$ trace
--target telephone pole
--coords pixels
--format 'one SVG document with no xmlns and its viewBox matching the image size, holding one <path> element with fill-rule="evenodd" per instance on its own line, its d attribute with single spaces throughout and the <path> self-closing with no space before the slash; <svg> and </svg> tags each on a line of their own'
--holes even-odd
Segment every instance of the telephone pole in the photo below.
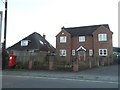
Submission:
<svg viewBox="0 0 120 90">
<path fill-rule="evenodd" d="M 6 37 L 7 25 L 7 0 L 5 0 L 5 15 L 4 28 L 4 40 L 3 45 L 3 49 L 6 50 Z"/>
<path fill-rule="evenodd" d="M 4 70 L 6 68 L 7 64 L 7 60 L 6 59 L 7 55 L 6 48 L 6 38 L 7 24 L 7 0 L 5 0 L 5 14 L 4 27 L 4 40 L 2 48 L 2 70 Z"/>
</svg>

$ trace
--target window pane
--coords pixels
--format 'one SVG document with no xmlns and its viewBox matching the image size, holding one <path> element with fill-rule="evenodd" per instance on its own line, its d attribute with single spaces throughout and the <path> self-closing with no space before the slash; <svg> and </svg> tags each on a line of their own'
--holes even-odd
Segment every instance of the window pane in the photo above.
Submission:
<svg viewBox="0 0 120 90">
<path fill-rule="evenodd" d="M 102 51 L 101 49 L 100 52 L 101 56 L 103 52 Z"/>
<path fill-rule="evenodd" d="M 101 41 L 106 41 L 107 39 L 107 34 L 98 34 L 98 40 Z"/>
<path fill-rule="evenodd" d="M 89 49 L 89 56 L 92 56 L 93 54 L 93 50 L 91 49 Z"/>
<path fill-rule="evenodd" d="M 99 55 L 102 56 L 107 56 L 107 49 L 99 49 Z"/>
<path fill-rule="evenodd" d="M 85 36 L 79 36 L 79 42 L 85 42 Z"/>
<path fill-rule="evenodd" d="M 60 39 L 60 43 L 66 43 L 66 36 L 61 36 Z"/>
<path fill-rule="evenodd" d="M 60 56 L 66 56 L 66 50 L 62 50 L 64 49 L 60 50 Z"/>
<path fill-rule="evenodd" d="M 104 50 L 104 53 L 106 53 L 106 50 Z"/>
<path fill-rule="evenodd" d="M 107 35 L 105 34 L 103 34 L 103 40 L 106 41 L 107 39 Z"/>
<path fill-rule="evenodd" d="M 107 53 L 105 49 L 104 51 L 104 55 L 108 54 Z"/>
<path fill-rule="evenodd" d="M 64 49 L 62 53 L 63 53 L 64 56 L 65 54 L 65 50 Z"/>
<path fill-rule="evenodd" d="M 75 56 L 75 50 L 72 50 L 72 55 Z"/>
<path fill-rule="evenodd" d="M 28 40 L 22 40 L 21 42 L 21 46 L 28 46 Z"/>
</svg>

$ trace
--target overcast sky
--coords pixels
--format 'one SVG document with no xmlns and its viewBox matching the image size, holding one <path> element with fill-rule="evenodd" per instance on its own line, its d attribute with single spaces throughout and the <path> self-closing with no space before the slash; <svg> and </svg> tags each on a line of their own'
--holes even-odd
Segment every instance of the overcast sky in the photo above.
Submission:
<svg viewBox="0 0 120 90">
<path fill-rule="evenodd" d="M 8 47 L 16 43 L 25 37 L 29 35 L 34 32 L 37 32 L 43 35 L 43 32 L 46 36 L 46 38 L 55 48 L 56 44 L 56 40 L 55 36 L 61 31 L 61 28 L 62 26 L 67 27 L 74 27 L 85 26 L 94 25 L 105 24 L 109 24 L 110 30 L 114 33 L 113 36 L 113 46 L 118 46 L 118 1 L 120 0 L 8 0 L 8 14 L 7 33 L 7 47 Z M 5 3 L 1 2 L 6 0 L 0 0 L 0 11 L 4 11 L 4 4 Z"/>
</svg>

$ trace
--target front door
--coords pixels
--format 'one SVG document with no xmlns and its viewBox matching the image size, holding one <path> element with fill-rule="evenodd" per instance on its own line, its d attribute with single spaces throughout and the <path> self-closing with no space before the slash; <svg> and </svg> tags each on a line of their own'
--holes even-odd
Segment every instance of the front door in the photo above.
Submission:
<svg viewBox="0 0 120 90">
<path fill-rule="evenodd" d="M 78 51 L 78 60 L 83 61 L 85 61 L 86 53 L 85 51 Z"/>
</svg>

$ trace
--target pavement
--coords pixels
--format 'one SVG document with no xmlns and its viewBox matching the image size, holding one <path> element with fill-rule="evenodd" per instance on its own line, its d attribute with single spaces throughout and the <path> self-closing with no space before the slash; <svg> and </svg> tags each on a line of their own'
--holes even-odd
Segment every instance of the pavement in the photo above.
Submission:
<svg viewBox="0 0 120 90">
<path fill-rule="evenodd" d="M 82 71 L 76 72 L 59 71 L 58 71 L 38 70 L 33 71 L 35 70 L 20 70 L 22 71 L 14 70 L 6 70 L 2 72 L 2 75 L 8 75 L 23 76 L 39 77 L 54 78 L 71 79 L 86 80 L 92 80 L 101 81 L 105 81 L 118 82 L 118 65 L 113 65 L 109 66 L 104 66 L 96 68 L 94 68 Z"/>
</svg>

